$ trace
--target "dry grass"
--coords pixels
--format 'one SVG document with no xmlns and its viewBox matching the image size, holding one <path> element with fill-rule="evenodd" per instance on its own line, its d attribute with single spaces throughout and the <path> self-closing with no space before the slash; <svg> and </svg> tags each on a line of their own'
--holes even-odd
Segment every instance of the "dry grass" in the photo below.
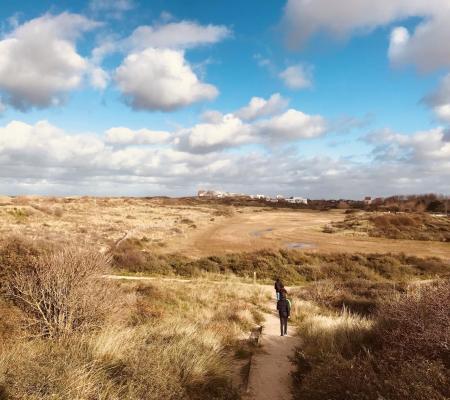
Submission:
<svg viewBox="0 0 450 400">
<path fill-rule="evenodd" d="M 408 280 L 414 278 L 427 278 L 450 275 L 450 264 L 442 259 L 431 257 L 424 258 L 410 257 L 400 254 L 375 254 L 321 253 L 316 252 L 306 253 L 295 250 L 263 250 L 246 253 L 233 253 L 224 255 L 212 256 L 193 260 L 179 254 L 168 254 L 160 255 L 144 250 L 139 242 L 128 240 L 123 242 L 112 250 L 114 267 L 121 272 L 188 276 L 198 277 L 204 273 L 225 274 L 234 274 L 243 278 L 252 278 L 255 271 L 259 282 L 272 282 L 276 277 L 280 277 L 286 284 L 295 284 L 330 279 L 341 282 L 350 281 L 384 282 Z"/>
<path fill-rule="evenodd" d="M 403 294 L 384 299 L 377 313 L 370 319 L 349 313 L 344 309 L 341 313 L 336 314 L 305 302 L 299 303 L 297 313 L 299 332 L 304 344 L 296 353 L 297 370 L 295 374 L 295 398 L 304 400 L 335 399 L 348 399 L 353 400 L 381 398 L 399 400 L 408 398 L 416 400 L 423 399 L 444 400 L 449 398 L 450 376 L 448 372 L 450 365 L 448 338 L 450 334 L 450 318 L 447 305 L 450 300 L 450 282 L 441 281 L 433 284 L 412 286 Z"/>
<path fill-rule="evenodd" d="M 261 319 L 260 305 L 266 302 L 268 293 L 260 287 L 242 284 L 235 278 L 220 284 L 201 279 L 188 282 L 158 281 L 147 283 L 101 281 L 97 278 L 104 260 L 100 254 L 76 249 L 47 251 L 14 241 L 5 244 L 0 254 L 0 269 L 10 283 L 0 299 L 0 310 L 9 317 L 6 321 L 0 320 L 0 398 L 12 400 L 63 399 L 204 399 L 238 399 L 238 387 L 233 381 L 235 365 L 234 353 L 252 326 Z M 97 296 L 105 287 L 114 292 L 115 307 Z M 86 306 L 94 307 L 96 312 L 86 314 Z M 20 266 L 19 271 L 11 271 L 13 265 Z M 109 314 L 97 319 L 107 309 Z"/>
<path fill-rule="evenodd" d="M 0 235 L 8 235 L 15 234 L 22 237 L 33 238 L 37 237 L 56 242 L 88 244 L 96 248 L 105 248 L 124 237 L 142 241 L 146 248 L 159 250 L 162 244 L 183 238 L 199 229 L 209 226 L 213 217 L 216 223 L 234 214 L 234 208 L 218 204 L 190 205 L 186 202 L 165 201 L 161 199 L 131 198 L 104 198 L 78 197 L 58 198 L 30 196 L 14 197 L 2 197 L 0 204 Z"/>
<path fill-rule="evenodd" d="M 103 255 L 94 251 L 88 251 L 77 248 L 65 248 L 60 250 L 40 255 L 28 265 L 18 265 L 14 270 L 9 269 L 6 275 L 6 295 L 26 316 L 25 320 L 29 330 L 39 335 L 54 337 L 71 334 L 75 330 L 95 327 L 107 313 L 112 305 L 112 289 L 110 285 L 98 282 L 104 274 L 108 272 L 108 259 Z"/>
<path fill-rule="evenodd" d="M 373 237 L 380 237 L 392 239 L 401 239 L 450 242 L 450 218 L 443 216 L 439 216 L 422 213 L 403 213 L 399 214 L 383 213 L 359 213 L 347 215 L 344 221 L 338 221 L 324 227 L 323 231 L 327 233 L 333 233 L 345 231 L 365 233 Z"/>
</svg>

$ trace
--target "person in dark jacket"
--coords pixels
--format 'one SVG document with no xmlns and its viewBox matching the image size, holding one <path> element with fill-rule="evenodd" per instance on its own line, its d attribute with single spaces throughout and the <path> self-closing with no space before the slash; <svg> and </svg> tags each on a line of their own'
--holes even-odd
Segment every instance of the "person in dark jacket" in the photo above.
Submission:
<svg viewBox="0 0 450 400">
<path fill-rule="evenodd" d="M 274 285 L 276 293 L 276 297 L 277 301 L 280 300 L 280 294 L 284 288 L 284 286 L 280 279 L 281 278 L 277 278 Z"/>
<path fill-rule="evenodd" d="M 286 296 L 286 290 L 283 289 L 280 293 L 280 298 L 277 303 L 277 309 L 279 313 L 280 320 L 280 324 L 281 336 L 283 336 L 287 335 L 287 325 L 288 319 L 290 316 L 290 304 L 287 299 Z"/>
</svg>

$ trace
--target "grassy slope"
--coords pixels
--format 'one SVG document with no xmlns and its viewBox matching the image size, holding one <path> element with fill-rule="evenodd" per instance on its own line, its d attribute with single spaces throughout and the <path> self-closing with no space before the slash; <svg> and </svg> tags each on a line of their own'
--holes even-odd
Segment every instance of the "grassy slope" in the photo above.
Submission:
<svg viewBox="0 0 450 400">
<path fill-rule="evenodd" d="M 377 237 L 383 237 L 393 239 L 407 239 L 416 240 L 439 241 L 447 242 L 450 241 L 450 218 L 443 216 L 437 216 L 421 213 L 404 213 L 400 214 L 380 213 L 361 213 L 355 214 L 348 214 L 344 221 L 334 222 L 329 226 L 324 228 L 325 232 L 333 233 L 339 231 L 367 232 L 370 236 Z"/>
<path fill-rule="evenodd" d="M 203 399 L 235 399 L 239 395 L 232 384 L 234 352 L 240 350 L 240 340 L 256 322 L 261 322 L 260 306 L 266 302 L 265 289 L 246 285 L 245 289 L 235 280 L 218 285 L 202 280 L 194 280 L 190 282 L 162 281 L 143 283 L 98 281 L 98 285 L 115 294 L 106 305 L 109 312 L 101 323 L 77 325 L 62 335 L 49 337 L 46 331 L 28 330 L 27 323 L 32 320 L 29 309 L 14 301 L 4 283 L 8 281 L 12 270 L 20 270 L 31 258 L 40 261 L 32 250 L 23 258 L 25 243 L 17 255 L 18 246 L 0 246 L 0 271 L 3 276 L 0 299 L 0 392 L 0 399 L 18 400 L 31 399 Z M 55 302 L 55 307 L 63 305 L 74 311 L 72 304 Z M 41 287 L 32 275 L 27 275 L 31 281 Z M 30 274 L 31 266 L 20 273 Z M 71 286 L 63 286 L 69 293 Z"/>
</svg>

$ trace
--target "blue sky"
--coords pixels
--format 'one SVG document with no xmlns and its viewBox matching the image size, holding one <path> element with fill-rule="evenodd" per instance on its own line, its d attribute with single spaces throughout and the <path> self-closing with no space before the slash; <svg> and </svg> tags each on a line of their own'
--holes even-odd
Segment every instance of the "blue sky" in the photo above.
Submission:
<svg viewBox="0 0 450 400">
<path fill-rule="evenodd" d="M 450 5 L 444 0 L 382 0 L 376 3 L 364 0 L 357 4 L 349 0 L 332 5 L 325 0 L 253 1 L 185 1 L 91 0 L 87 1 L 41 1 L 3 2 L 0 12 L 0 192 L 6 194 L 191 195 L 201 188 L 215 188 L 233 191 L 294 194 L 312 197 L 358 198 L 366 194 L 379 195 L 432 192 L 448 193 L 450 170 L 450 74 L 450 49 L 445 46 L 450 36 Z"/>
</svg>

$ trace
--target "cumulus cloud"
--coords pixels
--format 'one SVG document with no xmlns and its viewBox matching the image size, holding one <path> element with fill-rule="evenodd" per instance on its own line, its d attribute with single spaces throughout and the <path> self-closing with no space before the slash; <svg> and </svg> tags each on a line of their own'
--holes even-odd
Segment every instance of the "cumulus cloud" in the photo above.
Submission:
<svg viewBox="0 0 450 400">
<path fill-rule="evenodd" d="M 212 85 L 200 81 L 184 57 L 183 52 L 167 49 L 148 48 L 140 52 L 133 53 L 127 56 L 123 62 L 116 70 L 115 79 L 126 100 L 134 109 L 170 111 L 200 101 L 211 100 L 217 96 L 218 90 Z"/>
<path fill-rule="evenodd" d="M 294 109 L 290 109 L 282 114 L 266 120 L 261 121 L 255 124 L 256 128 L 260 136 L 268 138 L 273 141 L 291 140 L 306 139 L 320 136 L 325 133 L 327 128 L 325 119 L 319 115 L 309 115 Z"/>
<path fill-rule="evenodd" d="M 184 151 L 178 146 L 134 146 L 139 131 L 126 132 L 126 127 L 121 133 L 108 135 L 82 134 L 71 134 L 43 120 L 33 125 L 18 121 L 13 121 L 0 128 L 0 190 L 4 193 L 18 193 L 132 195 L 167 194 L 180 195 L 193 194 L 201 186 L 219 187 L 232 191 L 297 194 L 312 197 L 357 197 L 368 194 L 387 195 L 395 193 L 447 192 L 450 175 L 450 143 L 447 132 L 439 128 L 407 135 L 385 130 L 372 135 L 367 139 L 373 148 L 373 158 L 362 162 L 355 162 L 348 158 L 339 158 L 322 155 L 306 157 L 297 151 L 275 150 L 270 152 L 255 150 L 248 152 L 224 152 L 196 153 Z M 214 146 L 208 135 L 203 136 L 201 128 L 197 129 L 196 141 L 200 145 Z M 240 124 L 233 116 L 227 116 L 222 123 L 227 129 Z M 120 146 L 112 145 L 108 140 L 120 141 Z"/>
<path fill-rule="evenodd" d="M 183 129 L 177 132 L 175 144 L 181 149 L 196 153 L 207 153 L 247 144 L 257 144 L 269 146 L 276 144 L 314 138 L 327 132 L 327 121 L 320 115 L 310 115 L 294 109 L 283 111 L 289 102 L 276 93 L 266 100 L 258 97 L 253 97 L 247 106 L 243 107 L 236 111 L 225 115 L 217 111 L 209 111 L 203 114 L 202 118 L 204 123 L 197 124 L 188 129 Z"/>
<path fill-rule="evenodd" d="M 340 1 L 316 0 L 288 0 L 284 13 L 283 23 L 287 31 L 288 44 L 294 48 L 302 47 L 310 37 L 320 32 L 324 32 L 336 37 L 341 38 L 356 32 L 367 32 L 379 26 L 383 26 L 393 22 L 415 16 L 427 18 L 433 16 L 441 15 L 450 11 L 450 3 L 446 0 L 380 0 L 376 1 L 368 0 L 344 0 Z"/>
<path fill-rule="evenodd" d="M 197 153 L 203 153 L 215 151 L 227 147 L 232 147 L 253 141 L 252 133 L 252 127 L 246 124 L 233 114 L 227 114 L 220 117 L 217 115 L 215 120 L 211 120 L 211 122 L 198 124 L 189 129 L 185 129 L 180 132 L 176 143 L 180 149 Z"/>
<path fill-rule="evenodd" d="M 419 24 L 411 34 L 405 27 L 397 27 L 392 30 L 389 49 L 389 57 L 392 64 L 398 66 L 409 64 L 415 64 L 421 71 L 428 72 L 443 67 L 450 67 L 450 50 L 448 46 L 442 46 L 443 41 L 450 36 L 450 10 L 443 10 L 442 14 L 438 15 Z"/>
<path fill-rule="evenodd" d="M 59 105 L 64 102 L 67 94 L 81 85 L 83 78 L 89 67 L 89 62 L 76 51 L 75 41 L 82 33 L 96 28 L 99 24 L 81 15 L 66 13 L 54 16 L 49 14 L 29 21 L 17 27 L 0 41 L 0 91 L 3 101 L 19 109 L 24 110 L 34 107 L 45 107 Z"/>
<path fill-rule="evenodd" d="M 152 26 L 141 26 L 134 30 L 130 37 L 126 39 L 126 45 L 136 50 L 142 50 L 149 47 L 183 49 L 193 48 L 204 45 L 213 44 L 223 40 L 231 35 L 231 31 L 227 27 L 220 25 L 201 25 L 195 22 L 189 21 L 181 21 L 163 24 L 159 24 Z"/>
<path fill-rule="evenodd" d="M 287 87 L 294 90 L 298 90 L 311 87 L 312 85 L 312 68 L 301 64 L 297 65 L 293 65 L 288 67 L 279 74 L 279 76 Z"/>
<path fill-rule="evenodd" d="M 143 129 L 133 130 L 129 128 L 125 127 L 114 127 L 109 129 L 105 132 L 106 136 L 106 143 L 116 145 L 149 145 L 162 144 L 167 142 L 170 137 L 170 133 L 166 131 L 156 131 L 147 129 Z"/>
<path fill-rule="evenodd" d="M 450 74 L 447 74 L 442 80 L 439 85 L 437 89 L 432 93 L 425 97 L 423 100 L 434 112 L 438 119 L 444 122 L 450 123 Z"/>
<path fill-rule="evenodd" d="M 247 121 L 251 121 L 261 117 L 270 116 L 278 113 L 286 108 L 289 102 L 278 93 L 274 93 L 270 98 L 266 100 L 260 97 L 252 97 L 248 105 L 243 107 L 235 112 L 235 115 L 243 120 Z"/>
</svg>

